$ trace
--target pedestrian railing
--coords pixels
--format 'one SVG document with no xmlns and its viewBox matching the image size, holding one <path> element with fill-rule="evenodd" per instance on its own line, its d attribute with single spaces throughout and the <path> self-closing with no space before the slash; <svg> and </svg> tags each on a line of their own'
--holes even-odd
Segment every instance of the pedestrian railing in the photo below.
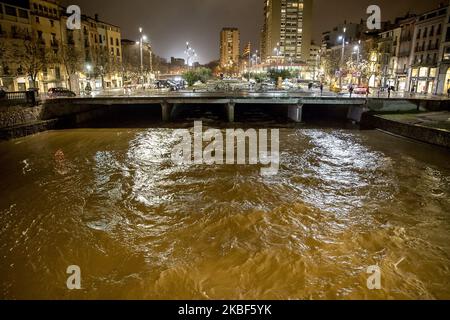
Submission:
<svg viewBox="0 0 450 320">
<path fill-rule="evenodd" d="M 34 91 L 18 91 L 16 92 L 0 92 L 0 104 L 4 105 L 4 104 L 8 105 L 15 104 L 25 104 L 35 106 L 37 101 L 36 96 L 36 92 Z"/>
</svg>

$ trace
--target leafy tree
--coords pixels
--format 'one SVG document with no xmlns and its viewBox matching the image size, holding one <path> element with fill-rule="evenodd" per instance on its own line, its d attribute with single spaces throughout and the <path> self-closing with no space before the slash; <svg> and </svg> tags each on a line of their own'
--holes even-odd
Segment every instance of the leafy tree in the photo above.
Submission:
<svg viewBox="0 0 450 320">
<path fill-rule="evenodd" d="M 265 81 L 263 80 L 266 80 L 268 76 L 267 73 L 248 73 L 248 72 L 243 75 L 243 76 L 248 79 L 248 78 L 253 79 L 258 83 L 261 83 Z"/>
<path fill-rule="evenodd" d="M 200 81 L 204 83 L 205 83 L 212 77 L 212 73 L 211 69 L 205 68 L 198 68 L 198 69 L 186 71 L 183 75 L 183 79 L 188 83 L 188 87 L 193 85 L 197 82 Z"/>
<path fill-rule="evenodd" d="M 268 77 L 272 80 L 276 82 L 277 82 L 279 78 L 282 78 L 283 80 L 288 79 L 293 77 L 292 73 L 288 70 L 284 70 L 270 69 L 268 72 Z"/>
</svg>

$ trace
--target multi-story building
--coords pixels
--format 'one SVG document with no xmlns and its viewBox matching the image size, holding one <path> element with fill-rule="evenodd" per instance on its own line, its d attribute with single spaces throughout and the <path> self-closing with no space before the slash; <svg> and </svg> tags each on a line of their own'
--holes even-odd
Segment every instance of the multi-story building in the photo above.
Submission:
<svg viewBox="0 0 450 320">
<path fill-rule="evenodd" d="M 408 71 L 410 67 L 410 58 L 413 46 L 413 39 L 416 20 L 416 16 L 409 16 L 399 21 L 399 27 L 401 28 L 401 32 L 397 59 L 396 80 L 396 90 L 402 92 L 407 91 L 408 83 Z"/>
<path fill-rule="evenodd" d="M 394 27 L 380 33 L 377 45 L 378 49 L 380 68 L 381 73 L 380 76 L 380 80 L 381 86 L 385 87 L 388 86 L 392 87 L 396 87 L 396 72 L 398 68 L 398 64 L 400 45 L 401 31 L 401 27 Z"/>
<path fill-rule="evenodd" d="M 438 70 L 439 74 L 438 75 L 437 87 L 436 94 L 448 94 L 448 90 L 450 89 L 450 6 L 447 11 L 447 15 L 444 22 L 443 27 L 442 37 L 441 44 L 439 51 L 439 56 L 441 59 Z"/>
<path fill-rule="evenodd" d="M 263 62 L 274 58 L 272 57 L 282 57 L 284 61 L 293 62 L 302 62 L 306 63 L 309 58 L 310 50 L 312 27 L 312 0 L 266 0 L 264 11 L 264 24 L 261 37 L 261 51 Z"/>
<path fill-rule="evenodd" d="M 0 36 L 2 40 L 0 44 L 0 52 L 5 52 L 0 57 L 3 67 L 0 76 L 2 85 L 6 86 L 11 90 L 25 90 L 31 87 L 39 88 L 41 92 L 46 92 L 49 88 L 58 87 L 68 87 L 78 93 L 84 90 L 88 82 L 95 88 L 112 88 L 122 86 L 121 71 L 122 56 L 120 28 L 116 26 L 100 21 L 97 16 L 93 18 L 82 15 L 81 30 L 67 30 L 66 23 L 68 18 L 65 8 L 59 5 L 59 0 L 0 0 Z"/>
<path fill-rule="evenodd" d="M 280 42 L 280 51 L 282 56 L 289 61 L 306 62 L 309 58 L 312 33 L 312 0 L 281 0 L 281 19 Z"/>
<path fill-rule="evenodd" d="M 264 22 L 261 34 L 261 55 L 262 61 L 266 61 L 274 55 L 274 50 L 279 47 L 280 43 L 281 25 L 281 0 L 264 0 Z"/>
<path fill-rule="evenodd" d="M 32 32 L 31 15 L 28 1 L 12 0 L 8 1 L 0 1 L 0 86 L 6 87 L 10 90 L 24 90 L 30 85 L 24 67 L 18 59 L 12 59 L 11 55 L 13 54 L 12 49 L 20 46 L 26 40 L 31 39 Z"/>
<path fill-rule="evenodd" d="M 185 59 L 181 58 L 171 57 L 169 68 L 169 73 L 172 74 L 176 75 L 180 75 L 185 71 L 188 69 Z M 195 62 L 193 66 L 195 69 Z"/>
<path fill-rule="evenodd" d="M 31 20 L 33 31 L 38 41 L 42 41 L 45 46 L 45 49 L 48 61 L 38 75 L 39 82 L 36 87 L 40 88 L 42 92 L 47 92 L 48 88 L 65 86 L 67 83 L 67 79 L 62 69 L 61 62 L 59 54 L 61 49 L 62 28 L 61 27 L 61 13 L 59 3 L 55 0 L 30 0 Z"/>
<path fill-rule="evenodd" d="M 233 68 L 238 67 L 240 58 L 240 34 L 238 28 L 223 28 L 220 35 L 220 66 L 225 69 Z"/>
<path fill-rule="evenodd" d="M 320 78 L 320 66 L 321 50 L 321 46 L 311 43 L 310 48 L 310 55 L 307 64 L 308 71 L 310 74 L 308 78 L 314 81 L 318 81 Z"/>
<path fill-rule="evenodd" d="M 448 11 L 448 7 L 441 7 L 439 8 L 422 14 L 417 17 L 415 25 L 412 50 L 410 58 L 410 62 L 411 66 L 409 76 L 409 84 L 408 89 L 412 92 L 433 94 L 438 92 L 439 82 L 439 77 L 440 73 L 438 69 L 441 64 L 443 56 L 439 55 L 442 51 L 441 47 L 443 40 L 443 28 L 447 25 Z"/>
<path fill-rule="evenodd" d="M 99 52 L 97 58 L 97 72 L 101 79 L 100 83 L 96 82 L 96 86 L 98 89 L 102 88 L 106 89 L 122 87 L 122 67 L 121 69 L 122 62 L 121 31 L 119 27 L 99 20 L 98 14 L 95 19 L 89 18 L 88 19 L 97 29 Z"/>
<path fill-rule="evenodd" d="M 344 22 L 335 27 L 331 30 L 322 33 L 322 48 L 327 49 L 341 45 L 342 41 L 339 38 L 345 34 L 346 43 L 347 42 L 351 43 L 356 42 L 362 38 L 367 28 L 366 24 L 362 20 L 359 24 L 345 21 Z"/>
</svg>

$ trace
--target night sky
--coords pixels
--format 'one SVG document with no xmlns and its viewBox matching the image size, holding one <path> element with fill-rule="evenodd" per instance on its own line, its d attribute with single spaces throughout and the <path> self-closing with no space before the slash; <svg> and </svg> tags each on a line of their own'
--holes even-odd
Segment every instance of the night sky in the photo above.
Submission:
<svg viewBox="0 0 450 320">
<path fill-rule="evenodd" d="M 172 56 L 183 57 L 184 43 L 189 40 L 197 51 L 199 55 L 200 62 L 205 63 L 219 58 L 219 34 L 222 27 L 238 27 L 241 32 L 241 44 L 249 41 L 259 44 L 259 37 L 263 19 L 263 5 L 265 0 L 62 0 L 63 4 L 78 4 L 81 8 L 82 12 L 89 15 L 99 13 L 100 19 L 121 26 L 123 37 L 132 40 L 137 40 L 139 26 L 144 27 L 144 32 L 150 39 L 156 54 L 168 58 Z M 316 41 L 320 41 L 320 36 L 322 32 L 330 29 L 345 20 L 357 22 L 364 17 L 367 7 L 372 4 L 378 4 L 382 10 L 382 19 L 386 20 L 403 15 L 409 11 L 413 13 L 420 13 L 436 7 L 445 0 L 342 0 L 338 1 L 328 0 L 315 0 L 314 9 L 313 36 Z"/>
</svg>

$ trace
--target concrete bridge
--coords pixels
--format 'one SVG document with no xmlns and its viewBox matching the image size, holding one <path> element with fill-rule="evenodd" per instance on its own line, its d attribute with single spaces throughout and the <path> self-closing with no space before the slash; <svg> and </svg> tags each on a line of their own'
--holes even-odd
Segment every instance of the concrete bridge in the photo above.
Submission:
<svg viewBox="0 0 450 320">
<path fill-rule="evenodd" d="M 172 112 L 180 105 L 210 105 L 224 108 L 228 122 L 234 122 L 236 107 L 244 108 L 249 105 L 259 105 L 263 107 L 269 107 L 278 112 L 284 114 L 293 121 L 302 122 L 304 106 L 313 106 L 319 108 L 323 106 L 333 106 L 337 108 L 347 108 L 349 119 L 359 122 L 364 112 L 370 111 L 381 112 L 387 111 L 392 112 L 398 111 L 402 112 L 423 109 L 437 109 L 448 108 L 450 100 L 444 99 L 431 99 L 379 98 L 353 97 L 307 96 L 300 94 L 280 92 L 266 93 L 198 93 L 177 92 L 142 96 L 120 96 L 98 97 L 68 98 L 46 100 L 43 104 L 46 114 L 45 118 L 52 119 L 75 114 L 80 116 L 80 122 L 88 114 L 106 112 L 109 106 L 146 105 L 150 108 L 160 108 L 162 121 L 170 121 Z"/>
</svg>

